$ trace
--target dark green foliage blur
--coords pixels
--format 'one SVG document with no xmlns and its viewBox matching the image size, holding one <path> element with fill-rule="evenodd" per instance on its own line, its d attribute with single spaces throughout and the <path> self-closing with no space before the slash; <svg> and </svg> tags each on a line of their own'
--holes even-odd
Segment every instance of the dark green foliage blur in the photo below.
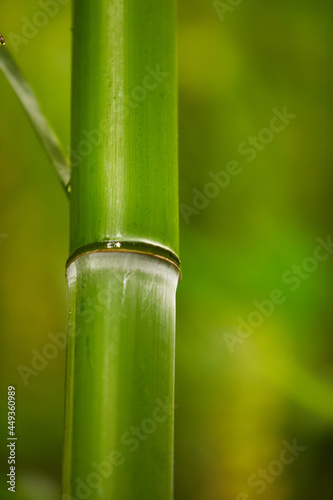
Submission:
<svg viewBox="0 0 333 500">
<path fill-rule="evenodd" d="M 178 292 L 175 441 L 175 500 L 312 500 L 333 498 L 333 374 L 332 300 L 333 256 L 329 236 L 333 234 L 332 197 L 332 13 L 332 2 L 245 0 L 241 1 L 179 0 L 179 128 L 181 253 L 183 276 Z M 1 470 L 7 473 L 6 424 L 6 386 L 15 384 L 17 393 L 17 500 L 54 500 L 60 497 L 64 386 L 65 350 L 54 342 L 65 333 L 68 295 L 64 272 L 68 249 L 68 204 L 22 110 L 4 77 L 0 74 L 1 221 L 0 225 L 1 321 Z M 43 7 L 36 0 L 2 0 L 0 10 L 0 31 L 34 89 L 44 111 L 67 150 L 70 126 L 70 6 L 65 1 L 37 32 L 25 27 Z M 10 498 L 2 475 L 1 498 Z M 31 37 L 23 40 L 9 34 L 22 35 L 22 28 Z M 22 366 L 34 370 L 22 377 Z"/>
</svg>

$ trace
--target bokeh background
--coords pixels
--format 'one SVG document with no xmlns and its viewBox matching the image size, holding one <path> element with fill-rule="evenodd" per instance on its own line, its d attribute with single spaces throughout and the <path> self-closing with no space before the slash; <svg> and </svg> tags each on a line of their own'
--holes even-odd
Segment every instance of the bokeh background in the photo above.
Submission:
<svg viewBox="0 0 333 500">
<path fill-rule="evenodd" d="M 317 3 L 304 0 L 271 2 L 256 0 L 214 2 L 210 0 L 179 0 L 179 112 L 180 202 L 189 209 L 212 180 L 210 173 L 223 171 L 232 159 L 238 162 L 242 171 L 212 198 L 201 198 L 202 208 L 186 218 L 181 214 L 181 251 L 183 278 L 178 291 L 178 318 L 176 372 L 175 500 L 308 500 L 333 498 L 333 373 L 332 302 L 333 254 L 316 266 L 309 260 L 318 244 L 317 238 L 327 239 L 333 232 L 332 197 L 332 20 L 333 6 L 329 0 Z M 20 106 L 4 78 L 0 74 L 1 221 L 0 225 L 1 327 L 1 498 L 9 498 L 4 477 L 6 470 L 6 389 L 11 383 L 17 387 L 17 500 L 54 500 L 60 498 L 65 353 L 62 348 L 40 373 L 30 375 L 26 386 L 18 372 L 18 366 L 31 367 L 32 357 L 50 342 L 50 336 L 65 331 L 68 293 L 63 269 L 68 253 L 68 207 L 64 196 Z M 19 43 L 16 58 L 38 96 L 44 111 L 65 146 L 69 144 L 70 94 L 70 5 L 61 5 L 58 14 L 28 40 Z M 1 0 L 0 32 L 21 35 L 23 26 L 42 8 L 36 0 Z M 274 289 L 281 289 L 286 300 L 253 328 L 249 338 L 240 338 L 237 329 L 240 316 L 245 322 L 257 310 L 254 301 L 267 301 Z M 267 129 L 276 109 L 282 112 L 285 107 L 295 117 L 267 143 L 259 142 L 253 162 L 240 145 L 250 137 L 269 137 Z M 295 442 L 304 449 L 291 464 L 279 465 L 281 450 Z M 302 276 L 295 291 L 283 276 L 297 265 Z M 268 474 L 259 487 L 259 474 Z"/>
</svg>

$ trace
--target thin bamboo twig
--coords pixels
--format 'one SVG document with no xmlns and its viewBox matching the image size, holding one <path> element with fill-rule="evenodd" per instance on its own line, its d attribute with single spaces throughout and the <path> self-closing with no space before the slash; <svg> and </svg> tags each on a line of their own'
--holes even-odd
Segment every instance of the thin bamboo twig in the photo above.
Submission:
<svg viewBox="0 0 333 500">
<path fill-rule="evenodd" d="M 67 195 L 69 191 L 70 177 L 70 168 L 61 147 L 59 140 L 46 119 L 42 112 L 36 97 L 30 86 L 27 82 L 12 56 L 7 48 L 2 47 L 0 51 L 0 67 L 10 84 L 24 109 L 32 125 L 34 130 L 44 149 L 49 159 L 53 166 L 62 186 Z"/>
</svg>

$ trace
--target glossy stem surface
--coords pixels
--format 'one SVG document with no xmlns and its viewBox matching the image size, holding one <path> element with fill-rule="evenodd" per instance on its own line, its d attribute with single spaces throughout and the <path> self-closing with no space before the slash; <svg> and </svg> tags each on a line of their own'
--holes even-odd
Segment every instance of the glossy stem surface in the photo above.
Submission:
<svg viewBox="0 0 333 500">
<path fill-rule="evenodd" d="M 71 228 L 70 247 L 71 254 L 79 247 L 99 241 L 144 241 L 165 247 L 178 254 L 177 105 L 176 56 L 176 0 L 74 0 L 73 29 L 72 136 Z"/>
<path fill-rule="evenodd" d="M 68 279 L 70 292 L 69 339 L 68 347 L 65 454 L 64 469 L 64 493 L 76 499 L 105 500 L 121 499 L 170 500 L 172 496 L 173 452 L 174 359 L 175 331 L 175 294 L 179 276 L 176 267 L 160 259 L 140 254 L 115 252 L 89 254 L 79 258 L 71 264 L 68 270 Z"/>
<path fill-rule="evenodd" d="M 175 294 L 179 276 L 177 267 L 164 258 L 177 262 L 178 246 L 177 103 L 175 48 L 176 30 L 176 0 L 73 0 L 73 63 L 71 181 L 70 204 L 71 226 L 68 276 L 70 299 L 66 386 L 66 414 L 62 500 L 172 500 L 175 307 Z"/>
</svg>

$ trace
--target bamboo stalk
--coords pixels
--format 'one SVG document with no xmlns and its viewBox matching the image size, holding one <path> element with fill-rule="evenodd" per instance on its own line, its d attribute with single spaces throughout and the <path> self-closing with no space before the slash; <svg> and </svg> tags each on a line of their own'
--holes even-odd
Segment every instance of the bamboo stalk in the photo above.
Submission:
<svg viewBox="0 0 333 500">
<path fill-rule="evenodd" d="M 72 171 L 71 214 L 71 254 L 78 248 L 91 243 L 113 240 L 128 241 L 143 241 L 165 247 L 178 254 L 178 184 L 177 161 L 177 104 L 175 50 L 176 28 L 176 0 L 170 0 L 98 0 L 74 0 L 73 39 L 72 124 L 72 150 L 79 156 Z"/>
<path fill-rule="evenodd" d="M 172 496 L 175 315 L 175 293 L 179 277 L 178 240 L 177 109 L 175 49 L 176 29 L 176 0 L 99 0 L 74 0 L 73 21 L 72 166 L 70 203 L 71 221 L 70 254 L 67 273 L 70 295 L 66 389 L 65 443 L 63 477 L 63 500 L 74 499 L 170 500 Z"/>
</svg>

